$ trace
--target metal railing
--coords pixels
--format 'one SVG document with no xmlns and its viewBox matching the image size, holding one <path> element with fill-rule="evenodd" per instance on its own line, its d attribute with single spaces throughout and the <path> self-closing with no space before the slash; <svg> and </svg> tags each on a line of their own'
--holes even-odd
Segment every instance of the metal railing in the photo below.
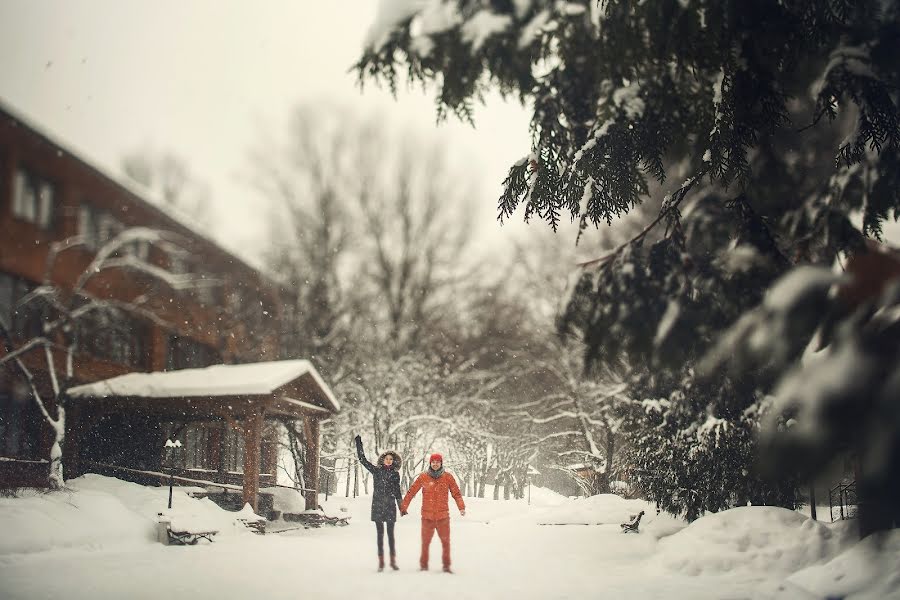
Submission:
<svg viewBox="0 0 900 600">
<path fill-rule="evenodd" d="M 857 517 L 858 511 L 858 502 L 856 481 L 846 483 L 840 483 L 834 487 L 829 492 L 829 500 L 831 521 L 848 519 Z M 835 509 L 838 509 L 837 519 L 836 520 Z"/>
</svg>

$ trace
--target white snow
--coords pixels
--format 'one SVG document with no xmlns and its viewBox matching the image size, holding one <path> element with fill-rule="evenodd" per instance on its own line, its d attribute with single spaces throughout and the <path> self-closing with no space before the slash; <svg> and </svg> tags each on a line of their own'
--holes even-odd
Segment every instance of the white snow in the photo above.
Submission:
<svg viewBox="0 0 900 600">
<path fill-rule="evenodd" d="M 659 565 L 665 569 L 694 576 L 709 575 L 752 575 L 762 573 L 785 577 L 799 570 L 828 560 L 853 541 L 853 532 L 844 521 L 834 528 L 812 520 L 797 512 L 777 507 L 752 506 L 736 508 L 699 519 L 678 533 L 660 542 Z"/>
<path fill-rule="evenodd" d="M 380 0 L 374 21 L 367 32 L 363 47 L 376 51 L 380 49 L 388 40 L 391 32 L 401 23 L 413 17 L 425 7 L 429 0 Z"/>
<path fill-rule="evenodd" d="M 422 35 L 430 35 L 444 32 L 453 28 L 462 22 L 462 17 L 460 14 L 456 3 L 439 0 L 432 0 L 421 11 L 417 17 L 418 22 L 417 26 Z"/>
<path fill-rule="evenodd" d="M 584 5 L 571 2 L 561 2 L 557 4 L 557 9 L 563 14 L 570 16 L 576 16 L 581 15 L 585 13 L 587 9 Z"/>
<path fill-rule="evenodd" d="M 615 106 L 623 109 L 627 117 L 631 119 L 639 118 L 643 115 L 645 108 L 645 103 L 639 96 L 641 87 L 638 82 L 632 82 L 625 86 L 616 89 L 613 94 L 613 102 Z"/>
<path fill-rule="evenodd" d="M 680 313 L 680 304 L 678 301 L 669 299 L 666 310 L 661 319 L 658 325 L 654 340 L 654 346 L 657 347 L 667 338 L 672 328 L 676 322 Z"/>
<path fill-rule="evenodd" d="M 717 105 L 721 104 L 722 100 L 722 90 L 724 79 L 724 70 L 720 69 L 715 80 L 712 85 L 713 95 L 713 104 Z"/>
<path fill-rule="evenodd" d="M 600 127 L 595 130 L 593 134 L 575 154 L 574 159 L 576 163 L 581 160 L 584 153 L 589 151 L 595 147 L 597 143 L 597 140 L 606 135 L 609 129 L 615 122 L 615 120 L 611 118 L 606 120 Z"/>
<path fill-rule="evenodd" d="M 270 394 L 280 387 L 304 375 L 311 375 L 328 398 L 335 410 L 340 410 L 340 406 L 328 387 L 310 362 L 305 360 L 285 360 L 233 365 L 215 365 L 203 368 L 149 373 L 132 373 L 93 383 L 71 388 L 68 393 L 73 397 L 106 397 L 110 396 L 159 398 L 178 397 L 199 397 Z"/>
<path fill-rule="evenodd" d="M 479 11 L 474 15 L 462 26 L 461 31 L 462 38 L 464 42 L 471 44 L 473 50 L 479 50 L 490 37 L 506 30 L 511 25 L 512 20 L 509 16 L 499 15 L 487 9 L 484 9 Z"/>
<path fill-rule="evenodd" d="M 868 49 L 861 46 L 846 46 L 840 45 L 830 53 L 829 61 L 823 70 L 821 76 L 810 86 L 810 95 L 814 100 L 818 97 L 825 85 L 832 70 L 840 66 L 844 68 L 851 74 L 855 76 L 873 79 L 878 79 L 870 66 L 871 60 Z"/>
<path fill-rule="evenodd" d="M 532 0 L 512 0 L 515 8 L 515 14 L 518 19 L 522 19 L 525 15 L 530 9 L 532 4 Z"/>
<path fill-rule="evenodd" d="M 822 267 L 803 266 L 792 270 L 778 280 L 766 294 L 764 302 L 765 306 L 774 310 L 787 310 L 797 302 L 801 297 L 816 288 L 828 287 L 840 281 L 842 277 Z"/>
<path fill-rule="evenodd" d="M 896 568 L 900 555 L 900 532 L 890 532 L 879 552 L 871 539 L 858 543 L 848 522 L 831 525 L 811 521 L 801 513 L 770 507 L 739 508 L 703 517 L 689 526 L 684 521 L 656 513 L 652 504 L 609 494 L 573 500 L 540 488 L 531 488 L 531 501 L 466 498 L 467 516 L 452 515 L 453 577 L 439 573 L 439 542 L 432 543 L 432 571 L 418 572 L 420 498 L 397 526 L 399 572 L 376 573 L 374 528 L 369 520 L 370 497 L 319 499 L 327 515 L 350 516 L 349 525 L 255 535 L 235 519 L 248 513 L 227 513 L 208 500 L 197 500 L 176 489 L 172 514 L 202 519 L 219 531 L 213 541 L 187 547 L 165 546 L 156 541 L 157 513 L 166 511 L 167 488 L 144 487 L 95 474 L 71 480 L 67 491 L 0 498 L 0 594 L 4 599 L 59 598 L 210 599 L 256 597 L 277 600 L 301 597 L 332 598 L 402 597 L 425 587 L 433 600 L 468 598 L 514 598 L 518 600 L 597 597 L 622 598 L 888 598 L 900 595 L 900 580 Z M 640 534 L 621 534 L 619 524 L 643 509 Z"/>
<path fill-rule="evenodd" d="M 523 28 L 518 41 L 518 47 L 522 49 L 530 45 L 536 37 L 550 21 L 550 12 L 544 9 L 533 18 Z"/>
<path fill-rule="evenodd" d="M 584 216 L 588 215 L 588 208 L 593 195 L 593 189 L 594 181 L 592 176 L 588 176 L 583 188 L 583 193 L 579 205 L 579 215 Z"/>
<path fill-rule="evenodd" d="M 820 563 L 797 572 L 789 577 L 782 588 L 775 590 L 781 594 L 772 594 L 777 597 L 790 598 L 797 589 L 808 590 L 814 597 L 871 598 L 884 598 L 897 597 L 900 592 L 900 571 L 897 560 L 900 555 L 900 530 L 895 530 L 878 537 L 871 537 L 858 544 L 824 564 Z M 884 577 L 885 572 L 891 574 Z"/>
</svg>

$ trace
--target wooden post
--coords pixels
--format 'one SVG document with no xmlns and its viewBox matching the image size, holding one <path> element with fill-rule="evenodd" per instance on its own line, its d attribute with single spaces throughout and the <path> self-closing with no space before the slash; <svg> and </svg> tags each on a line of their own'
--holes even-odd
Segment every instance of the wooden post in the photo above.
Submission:
<svg viewBox="0 0 900 600">
<path fill-rule="evenodd" d="M 346 484 L 345 497 L 349 498 L 350 494 L 350 476 L 351 470 L 352 458 L 348 457 L 347 460 L 347 467 Z"/>
<path fill-rule="evenodd" d="M 817 502 L 815 492 L 815 482 L 811 482 L 809 489 L 810 502 L 811 516 L 812 520 L 817 520 L 817 509 L 816 504 Z"/>
<path fill-rule="evenodd" d="M 245 504 L 249 503 L 255 513 L 258 507 L 258 501 L 260 466 L 262 429 L 263 418 L 261 409 L 257 408 L 246 420 L 243 433 L 245 447 L 244 458 L 243 491 L 243 500 Z"/>
<path fill-rule="evenodd" d="M 304 418 L 304 428 L 306 448 L 306 462 L 304 468 L 304 475 L 307 490 L 304 492 L 305 498 L 305 505 L 307 510 L 315 510 L 318 506 L 319 475 L 320 473 L 320 432 L 319 421 L 317 418 L 306 415 Z"/>
</svg>

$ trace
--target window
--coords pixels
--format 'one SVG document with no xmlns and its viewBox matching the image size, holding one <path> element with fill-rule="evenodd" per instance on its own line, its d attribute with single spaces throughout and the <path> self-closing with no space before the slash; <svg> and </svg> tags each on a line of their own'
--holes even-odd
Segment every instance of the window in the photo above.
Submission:
<svg viewBox="0 0 900 600">
<path fill-rule="evenodd" d="M 204 272 L 199 272 L 195 286 L 195 291 L 197 299 L 204 305 L 221 306 L 223 303 L 223 293 L 221 280 L 211 274 Z"/>
<path fill-rule="evenodd" d="M 125 227 L 121 222 L 107 212 L 101 212 L 98 217 L 98 235 L 99 241 L 105 243 L 123 231 Z"/>
<path fill-rule="evenodd" d="M 243 305 L 243 293 L 241 289 L 237 288 L 233 288 L 227 293 L 226 303 L 227 309 L 232 317 L 240 316 Z"/>
<path fill-rule="evenodd" d="M 182 254 L 170 253 L 169 256 L 169 271 L 174 274 L 184 274 L 188 272 L 187 262 Z"/>
<path fill-rule="evenodd" d="M 174 423 L 166 423 L 164 429 L 167 440 L 177 438 L 182 444 L 178 447 L 163 447 L 163 466 L 186 469 L 216 470 L 215 466 L 210 464 L 212 456 L 210 452 L 211 433 L 209 424 L 199 423 L 193 423 L 185 425 L 181 425 Z"/>
<path fill-rule="evenodd" d="M 99 248 L 103 241 L 100 232 L 100 221 L 103 213 L 91 205 L 83 204 L 79 207 L 78 230 L 78 234 L 84 238 L 87 247 L 95 250 Z"/>
<path fill-rule="evenodd" d="M 186 368 L 200 368 L 221 363 L 221 356 L 217 350 L 190 338 L 176 335 L 171 335 L 169 339 L 166 366 L 166 370 L 174 370 Z"/>
<path fill-rule="evenodd" d="M 34 460 L 40 459 L 40 448 L 41 430 L 43 419 L 26 384 L 20 380 L 13 380 L 11 387 L 0 387 L 0 456 L 11 458 Z"/>
<path fill-rule="evenodd" d="M 243 473 L 244 459 L 244 440 L 242 435 L 226 424 L 224 427 L 225 433 L 224 437 L 222 458 L 224 471 L 234 473 Z"/>
<path fill-rule="evenodd" d="M 83 236 L 87 247 L 95 251 L 100 249 L 105 244 L 126 229 L 125 225 L 107 212 L 87 204 L 82 204 L 79 208 L 79 235 Z M 138 240 L 129 243 L 122 247 L 115 255 L 123 256 L 130 255 L 146 262 L 149 257 L 149 243 L 145 240 Z"/>
<path fill-rule="evenodd" d="M 210 432 L 208 428 L 201 425 L 190 425 L 184 433 L 184 467 L 190 469 L 211 469 L 210 462 L 209 444 Z"/>
<path fill-rule="evenodd" d="M 23 279 L 6 274 L 0 273 L 0 317 L 10 328 L 10 332 L 15 339 L 29 339 L 43 335 L 43 329 L 44 323 L 52 318 L 53 314 L 46 302 L 38 298 L 22 306 L 16 306 L 20 300 L 37 286 Z"/>
<path fill-rule="evenodd" d="M 80 350 L 90 355 L 103 360 L 129 366 L 138 369 L 146 369 L 148 365 L 148 355 L 146 341 L 150 334 L 149 328 L 144 321 L 118 311 L 93 311 L 86 314 L 78 320 L 78 327 Z"/>
<path fill-rule="evenodd" d="M 21 168 L 15 174 L 13 205 L 13 215 L 18 218 L 35 224 L 44 229 L 49 229 L 52 224 L 55 193 L 54 186 L 48 181 L 43 179 Z"/>
</svg>

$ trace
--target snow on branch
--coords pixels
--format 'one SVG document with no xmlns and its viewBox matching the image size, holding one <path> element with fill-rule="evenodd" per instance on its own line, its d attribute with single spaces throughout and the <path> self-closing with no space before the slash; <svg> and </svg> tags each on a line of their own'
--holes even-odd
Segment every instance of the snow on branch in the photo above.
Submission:
<svg viewBox="0 0 900 600">
<path fill-rule="evenodd" d="M 100 248 L 92 261 L 79 278 L 73 289 L 73 294 L 80 294 L 92 276 L 108 268 L 119 267 L 130 268 L 144 272 L 167 283 L 176 290 L 186 286 L 183 276 L 173 274 L 165 270 L 128 255 L 121 257 L 116 255 L 131 244 L 143 242 L 172 249 L 176 247 L 180 253 L 186 251 L 178 245 L 182 238 L 171 232 L 142 227 L 135 227 L 124 230 Z"/>
</svg>

